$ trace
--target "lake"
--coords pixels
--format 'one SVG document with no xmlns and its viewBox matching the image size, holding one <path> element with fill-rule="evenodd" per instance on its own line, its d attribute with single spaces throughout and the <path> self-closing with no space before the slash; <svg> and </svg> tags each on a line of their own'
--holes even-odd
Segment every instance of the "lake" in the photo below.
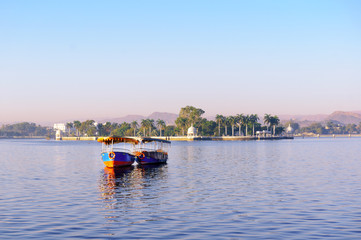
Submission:
<svg viewBox="0 0 361 240">
<path fill-rule="evenodd" d="M 0 140 L 0 239 L 188 239 L 359 239 L 361 234 L 361 138 L 312 138 L 306 139 L 271 141 L 225 141 L 173 142 L 169 154 L 168 164 L 155 167 L 131 167 L 115 171 L 105 168 L 100 157 L 101 146 L 98 142 L 30 140 Z"/>
</svg>

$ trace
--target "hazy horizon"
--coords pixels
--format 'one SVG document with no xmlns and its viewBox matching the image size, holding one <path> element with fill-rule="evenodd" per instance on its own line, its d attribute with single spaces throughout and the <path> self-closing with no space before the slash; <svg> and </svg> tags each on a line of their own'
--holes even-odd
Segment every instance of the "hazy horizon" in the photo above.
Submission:
<svg viewBox="0 0 361 240">
<path fill-rule="evenodd" d="M 120 116 L 111 117 L 111 116 L 90 117 L 76 118 L 61 118 L 52 120 L 48 120 L 44 119 L 35 121 L 30 119 L 18 121 L 0 122 L 0 124 L 11 124 L 23 122 L 28 122 L 35 123 L 41 125 L 47 126 L 51 126 L 55 123 L 64 123 L 76 121 L 94 120 L 103 123 L 106 121 L 129 117 L 132 116 L 141 116 L 145 118 L 149 116 L 154 113 L 158 113 L 179 114 L 174 112 L 153 112 L 149 114 L 128 114 Z M 330 113 L 305 114 L 280 114 L 268 112 L 267 113 L 278 116 L 282 120 L 287 120 L 293 117 L 310 117 L 310 118 L 318 116 L 326 116 L 330 115 L 335 112 L 350 112 L 354 113 L 361 114 L 361 110 L 351 111 L 347 111 L 337 110 Z M 229 116 L 239 114 L 257 114 L 259 115 L 261 122 L 265 113 L 249 112 L 250 113 L 241 112 L 234 114 L 224 114 L 218 113 L 225 116 Z M 205 114 L 201 116 L 209 120 L 214 120 L 216 114 L 209 114 L 205 113 Z"/>
<path fill-rule="evenodd" d="M 5 1 L 0 4 L 0 28 L 2 35 L 0 39 L 0 123 L 29 121 L 34 122 L 59 122 L 69 119 L 115 118 L 134 114 L 147 116 L 154 112 L 179 113 L 180 108 L 191 105 L 206 111 L 206 116 L 245 113 L 288 115 L 303 115 L 330 114 L 335 111 L 361 111 L 361 93 L 361 14 L 361 2 L 353 0 L 338 1 L 334 0 L 307 1 L 229 1 L 109 1 L 103 2 L 81 1 Z"/>
</svg>

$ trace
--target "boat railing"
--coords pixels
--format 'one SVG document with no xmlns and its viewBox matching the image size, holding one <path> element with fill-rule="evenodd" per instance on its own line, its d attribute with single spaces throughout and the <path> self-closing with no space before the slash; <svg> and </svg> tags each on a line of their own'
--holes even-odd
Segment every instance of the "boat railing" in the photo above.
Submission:
<svg viewBox="0 0 361 240">
<path fill-rule="evenodd" d="M 123 152 L 132 154 L 134 151 L 133 149 L 120 147 L 109 147 L 107 148 L 102 148 L 102 153 L 109 152 Z"/>
<path fill-rule="evenodd" d="M 141 152 L 145 151 L 150 152 L 167 152 L 165 151 L 161 148 L 156 148 L 144 147 L 140 147 L 136 149 L 136 151 Z"/>
</svg>

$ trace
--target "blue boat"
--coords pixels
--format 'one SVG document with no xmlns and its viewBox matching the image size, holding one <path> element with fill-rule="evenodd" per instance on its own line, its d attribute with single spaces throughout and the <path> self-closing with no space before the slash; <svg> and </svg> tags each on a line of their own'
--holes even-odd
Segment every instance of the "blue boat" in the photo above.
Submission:
<svg viewBox="0 0 361 240">
<path fill-rule="evenodd" d="M 120 137 L 112 136 L 110 137 L 104 137 L 98 138 L 98 142 L 102 142 L 102 148 L 101 155 L 103 162 L 106 166 L 110 168 L 119 167 L 129 166 L 133 164 L 137 158 L 134 153 L 135 153 L 135 146 L 141 142 L 134 138 L 124 137 Z"/>
<path fill-rule="evenodd" d="M 136 158 L 136 162 L 141 165 L 152 164 L 157 164 L 166 163 L 168 159 L 168 149 L 170 146 L 171 142 L 166 140 L 153 138 L 140 138 L 139 143 L 135 145 L 136 149 L 135 154 Z"/>
</svg>

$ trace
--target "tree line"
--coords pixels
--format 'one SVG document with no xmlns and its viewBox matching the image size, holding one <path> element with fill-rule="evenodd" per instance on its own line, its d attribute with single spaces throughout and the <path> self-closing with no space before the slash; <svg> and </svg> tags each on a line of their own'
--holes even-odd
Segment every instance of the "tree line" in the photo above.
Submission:
<svg viewBox="0 0 361 240">
<path fill-rule="evenodd" d="M 133 121 L 130 123 L 124 122 L 120 124 L 108 122 L 104 123 L 97 123 L 93 120 L 87 120 L 83 122 L 78 121 L 78 120 L 71 122 L 66 123 L 67 132 L 65 133 L 69 136 L 107 136 L 111 135 L 122 136 L 161 136 L 165 134 L 168 136 L 173 136 L 172 134 L 173 126 L 167 126 L 163 120 L 159 119 L 156 121 L 153 119 L 143 119 L 139 124 L 138 121 Z"/>
<path fill-rule="evenodd" d="M 198 131 L 198 135 L 205 136 L 244 136 L 255 135 L 257 131 L 269 130 L 269 133 L 274 135 L 281 134 L 284 130 L 284 126 L 279 126 L 280 122 L 279 117 L 268 114 L 264 115 L 264 121 L 267 126 L 263 126 L 258 121 L 260 120 L 257 114 L 252 114 L 248 115 L 240 114 L 233 116 L 229 116 L 217 115 L 215 121 L 204 118 L 202 116 L 205 112 L 204 110 L 191 106 L 187 106 L 180 109 L 179 116 L 175 122 L 176 126 L 166 125 L 164 121 L 160 119 L 156 120 L 152 119 L 143 119 L 139 122 L 137 121 L 133 121 L 129 123 L 125 122 L 121 123 L 121 124 L 109 122 L 96 124 L 94 120 L 87 120 L 83 122 L 77 121 L 67 123 L 66 126 L 69 131 L 68 136 L 107 136 L 111 135 L 122 136 L 185 136 L 189 127 L 194 126 Z M 72 128 L 76 131 L 71 131 Z"/>
<path fill-rule="evenodd" d="M 330 121 L 325 124 L 327 125 L 323 125 L 320 123 L 313 123 L 306 127 L 304 127 L 300 129 L 300 133 L 305 133 L 305 132 L 309 133 L 320 134 L 361 134 L 361 121 L 358 125 L 354 124 L 348 124 L 344 125 Z"/>
<path fill-rule="evenodd" d="M 262 126 L 258 121 L 261 120 L 257 114 L 251 114 L 247 115 L 243 114 L 239 114 L 232 116 L 225 116 L 218 114 L 216 116 L 215 121 L 202 118 L 202 115 L 205 113 L 204 110 L 191 106 L 187 106 L 180 109 L 179 117 L 175 120 L 176 126 L 175 130 L 185 136 L 185 130 L 192 126 L 198 129 L 198 134 L 205 136 L 244 136 L 255 135 L 257 131 L 261 131 L 265 130 L 270 131 L 270 134 L 276 135 L 284 132 L 284 126 L 279 126 L 280 121 L 277 115 L 273 116 L 270 114 L 265 114 L 263 119 L 266 126 Z"/>
<path fill-rule="evenodd" d="M 36 136 L 46 136 L 51 134 L 51 129 L 34 124 L 36 123 L 23 122 L 21 123 L 3 125 L 0 129 L 0 136 L 3 137 L 27 136 L 29 137 Z"/>
<path fill-rule="evenodd" d="M 361 134 L 361 122 L 359 125 L 353 124 L 342 125 L 331 121 L 324 125 L 320 123 L 314 123 L 306 127 L 301 128 L 297 122 L 290 121 L 281 126 L 280 121 L 277 115 L 265 114 L 263 117 L 264 126 L 260 122 L 260 117 L 256 114 L 240 114 L 228 116 L 217 114 L 214 120 L 208 120 L 202 116 L 206 111 L 192 106 L 187 106 L 180 109 L 179 116 L 175 121 L 175 125 L 166 125 L 165 120 L 144 119 L 137 121 L 118 123 L 113 123 L 109 122 L 103 123 L 97 123 L 93 120 L 87 120 L 82 122 L 77 120 L 66 123 L 66 130 L 65 135 L 72 136 L 108 136 L 112 135 L 121 136 L 186 136 L 188 128 L 192 126 L 196 128 L 199 136 L 254 136 L 257 131 L 265 131 L 270 134 L 275 135 L 282 134 L 290 124 L 295 133 L 334 134 Z M 43 127 L 34 123 L 23 122 L 10 125 L 3 125 L 0 129 L 0 136 L 53 136 L 55 133 L 51 128 Z"/>
</svg>

